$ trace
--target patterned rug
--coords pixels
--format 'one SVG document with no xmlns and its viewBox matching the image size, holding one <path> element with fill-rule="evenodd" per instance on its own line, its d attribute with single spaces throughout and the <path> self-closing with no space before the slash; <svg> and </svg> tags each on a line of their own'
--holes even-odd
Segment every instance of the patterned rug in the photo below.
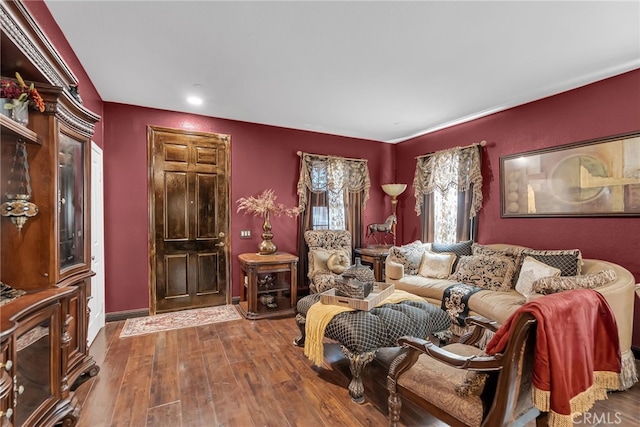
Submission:
<svg viewBox="0 0 640 427">
<path fill-rule="evenodd" d="M 243 319 L 233 305 L 225 305 L 212 307 L 159 314 L 152 316 L 127 319 L 119 338 L 146 334 L 197 326 L 234 320 Z"/>
</svg>

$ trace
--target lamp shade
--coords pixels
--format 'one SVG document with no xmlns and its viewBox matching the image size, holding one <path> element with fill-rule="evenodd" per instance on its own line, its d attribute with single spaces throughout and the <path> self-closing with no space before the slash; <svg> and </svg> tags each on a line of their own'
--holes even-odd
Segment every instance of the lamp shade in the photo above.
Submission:
<svg viewBox="0 0 640 427">
<path fill-rule="evenodd" d="M 397 184 L 383 184 L 382 187 L 383 191 L 388 195 L 394 197 L 396 197 L 403 193 L 406 190 L 407 184 L 399 184 L 395 183 Z"/>
</svg>

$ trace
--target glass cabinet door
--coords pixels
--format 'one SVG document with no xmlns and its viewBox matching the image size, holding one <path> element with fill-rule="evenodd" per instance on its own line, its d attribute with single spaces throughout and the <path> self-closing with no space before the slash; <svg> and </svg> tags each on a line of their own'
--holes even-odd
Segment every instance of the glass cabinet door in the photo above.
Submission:
<svg viewBox="0 0 640 427">
<path fill-rule="evenodd" d="M 58 199 L 59 221 L 59 252 L 60 272 L 79 264 L 85 264 L 85 225 L 84 221 L 85 189 L 85 163 L 84 142 L 75 139 L 63 133 L 59 133 L 59 184 Z"/>
<path fill-rule="evenodd" d="M 16 342 L 16 371 L 13 394 L 16 426 L 22 426 L 30 419 L 34 420 L 40 418 L 54 406 L 59 387 L 59 375 L 54 375 L 54 365 L 56 346 L 60 346 L 58 331 L 55 326 L 60 324 L 59 304 L 48 307 L 25 321 L 20 325 Z"/>
</svg>

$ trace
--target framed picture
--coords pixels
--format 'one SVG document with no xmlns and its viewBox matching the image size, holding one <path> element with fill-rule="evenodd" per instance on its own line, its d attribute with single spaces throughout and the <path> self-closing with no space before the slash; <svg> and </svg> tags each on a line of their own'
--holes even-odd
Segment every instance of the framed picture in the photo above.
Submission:
<svg viewBox="0 0 640 427">
<path fill-rule="evenodd" d="M 550 217 L 573 216 L 640 216 L 640 132 L 632 133 L 500 157 L 501 217 Z"/>
</svg>

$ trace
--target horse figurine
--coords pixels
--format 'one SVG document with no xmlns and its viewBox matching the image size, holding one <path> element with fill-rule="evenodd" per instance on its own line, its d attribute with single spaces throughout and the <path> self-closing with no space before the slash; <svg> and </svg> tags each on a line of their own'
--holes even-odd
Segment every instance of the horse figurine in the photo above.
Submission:
<svg viewBox="0 0 640 427">
<path fill-rule="evenodd" d="M 378 232 L 382 233 L 393 234 L 393 225 L 397 223 L 397 216 L 393 214 L 386 218 L 385 222 L 381 224 L 372 223 L 367 226 L 367 236 L 366 234 L 367 241 L 372 235 L 377 244 L 379 243 L 377 239 L 374 234 Z"/>
</svg>

